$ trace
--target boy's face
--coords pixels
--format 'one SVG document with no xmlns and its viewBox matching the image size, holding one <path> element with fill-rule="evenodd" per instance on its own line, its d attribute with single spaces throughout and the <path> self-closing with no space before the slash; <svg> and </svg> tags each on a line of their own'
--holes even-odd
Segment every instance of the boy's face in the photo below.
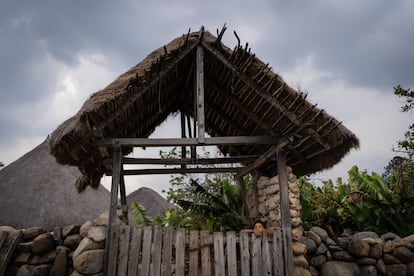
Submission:
<svg viewBox="0 0 414 276">
<path fill-rule="evenodd" d="M 253 230 L 255 235 L 257 236 L 261 236 L 263 232 L 264 227 L 262 223 L 258 222 L 259 223 L 256 223 Z"/>
</svg>

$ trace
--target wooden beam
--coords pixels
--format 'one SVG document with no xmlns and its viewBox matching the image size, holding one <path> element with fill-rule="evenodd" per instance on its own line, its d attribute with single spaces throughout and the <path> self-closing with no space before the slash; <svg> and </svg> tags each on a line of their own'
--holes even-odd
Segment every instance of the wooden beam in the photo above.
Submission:
<svg viewBox="0 0 414 276">
<path fill-rule="evenodd" d="M 139 175 L 162 174 L 177 174 L 198 173 L 227 173 L 225 172 L 234 173 L 240 171 L 240 167 L 226 167 L 204 168 L 188 168 L 188 167 L 184 169 L 180 168 L 152 169 L 148 169 L 125 170 L 124 171 L 124 175 Z M 107 175 L 111 175 L 111 172 L 107 172 Z"/>
<path fill-rule="evenodd" d="M 112 237 L 112 224 L 116 222 L 117 211 L 118 195 L 118 186 L 120 186 L 121 177 L 122 155 L 122 151 L 121 146 L 117 145 L 114 149 L 113 160 L 113 169 L 112 167 L 113 173 L 112 179 L 111 194 L 111 199 L 109 212 L 109 216 L 107 228 L 107 235 L 105 244 L 104 267 L 104 275 L 107 276 L 108 274 L 108 269 L 109 255 L 111 250 L 110 245 L 110 237 Z"/>
<path fill-rule="evenodd" d="M 289 188 L 288 178 L 287 174 L 286 155 L 285 151 L 282 149 L 277 150 L 277 162 L 279 181 L 280 208 L 281 219 L 282 233 L 283 231 L 284 248 L 283 246 L 285 259 L 284 263 L 285 267 L 285 275 L 293 275 L 293 257 L 292 240 L 291 217 L 290 213 Z"/>
<path fill-rule="evenodd" d="M 286 136 L 272 135 L 267 136 L 235 136 L 213 137 L 205 137 L 205 143 L 200 144 L 197 138 L 156 138 L 152 139 L 146 138 L 106 138 L 101 140 L 97 142 L 97 145 L 101 145 L 111 147 L 118 145 L 128 147 L 155 147 L 178 146 L 198 146 L 221 145 L 226 145 L 271 144 L 278 144 L 281 140 L 286 139 Z"/>
<path fill-rule="evenodd" d="M 251 164 L 248 165 L 243 168 L 236 174 L 235 178 L 241 178 L 252 171 L 261 166 L 272 158 L 274 158 L 274 155 L 282 148 L 292 141 L 291 137 L 281 140 L 279 143 L 272 147 L 264 153 Z"/>
<path fill-rule="evenodd" d="M 196 63 L 196 76 L 197 88 L 196 90 L 197 104 L 196 108 L 197 110 L 198 136 L 199 143 L 204 143 L 205 139 L 205 123 L 204 92 L 204 51 L 200 44 L 197 48 Z"/>
<path fill-rule="evenodd" d="M 249 155 L 247 156 L 224 157 L 222 158 L 198 158 L 194 159 L 186 158 L 182 159 L 176 158 L 137 158 L 123 157 L 123 164 L 144 164 L 165 165 L 179 165 L 183 164 L 188 165 L 201 165 L 220 164 L 243 163 L 247 163 L 252 162 L 259 157 L 255 155 Z M 110 159 L 106 159 L 103 164 L 109 163 Z"/>
</svg>

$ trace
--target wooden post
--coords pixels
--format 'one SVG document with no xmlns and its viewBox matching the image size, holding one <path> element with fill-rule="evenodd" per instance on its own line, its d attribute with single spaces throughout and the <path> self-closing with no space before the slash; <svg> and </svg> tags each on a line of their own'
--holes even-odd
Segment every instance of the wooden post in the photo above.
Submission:
<svg viewBox="0 0 414 276">
<path fill-rule="evenodd" d="M 181 136 L 182 138 L 186 138 L 185 121 L 185 115 L 181 109 L 180 113 L 181 129 Z M 184 159 L 186 158 L 186 146 L 182 146 L 181 149 L 181 158 Z M 186 166 L 185 164 L 181 164 L 181 168 L 184 169 L 186 168 Z"/>
<path fill-rule="evenodd" d="M 280 202 L 281 222 L 283 234 L 283 251 L 284 253 L 285 275 L 293 275 L 293 261 L 292 238 L 291 227 L 290 206 L 288 186 L 288 181 L 286 159 L 286 155 L 283 149 L 279 149 L 277 153 L 277 165 L 279 180 L 280 189 L 279 190 L 280 198 Z"/>
<path fill-rule="evenodd" d="M 196 70 L 197 94 L 196 93 L 197 99 L 197 105 L 196 107 L 197 111 L 198 133 L 198 140 L 201 144 L 205 142 L 205 131 L 204 96 L 204 51 L 202 46 L 198 46 L 197 49 Z"/>
<path fill-rule="evenodd" d="M 128 225 L 129 224 L 128 217 L 128 208 L 126 196 L 125 181 L 125 180 L 122 168 L 121 168 L 120 181 L 120 190 L 121 204 L 121 208 L 123 216 L 123 222 Z M 122 163 L 121 166 L 122 167 Z"/>
<path fill-rule="evenodd" d="M 120 186 L 121 178 L 121 171 L 122 151 L 121 146 L 117 145 L 119 146 L 114 147 L 113 160 L 113 164 L 112 171 L 113 169 L 111 192 L 111 199 L 110 206 L 108 223 L 107 228 L 107 233 L 105 246 L 104 265 L 104 276 L 109 276 L 108 273 L 109 254 L 111 249 L 110 246 L 110 239 L 112 236 L 112 224 L 116 222 L 117 215 L 118 193 L 118 186 Z"/>
</svg>

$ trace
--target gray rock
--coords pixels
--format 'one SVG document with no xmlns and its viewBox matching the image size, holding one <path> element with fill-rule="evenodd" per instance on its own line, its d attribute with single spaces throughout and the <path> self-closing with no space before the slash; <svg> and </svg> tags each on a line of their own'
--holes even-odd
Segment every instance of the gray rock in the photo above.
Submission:
<svg viewBox="0 0 414 276">
<path fill-rule="evenodd" d="M 396 264 L 392 265 L 387 265 L 385 266 L 386 274 L 388 276 L 402 276 L 407 275 L 407 269 L 406 265 L 402 264 Z"/>
<path fill-rule="evenodd" d="M 325 255 L 320 255 L 318 256 L 312 257 L 310 261 L 310 265 L 311 265 L 317 268 L 321 266 L 321 265 L 327 261 L 327 259 Z"/>
<path fill-rule="evenodd" d="M 49 264 L 53 263 L 56 256 L 56 250 L 54 249 L 42 255 L 36 255 L 31 259 L 30 264 L 37 265 L 45 264 Z"/>
<path fill-rule="evenodd" d="M 51 265 L 45 264 L 43 264 L 35 267 L 32 272 L 32 276 L 49 276 L 49 272 L 50 272 Z"/>
<path fill-rule="evenodd" d="M 318 247 L 316 251 L 316 255 L 325 255 L 328 250 L 327 246 L 323 243 L 321 243 Z"/>
<path fill-rule="evenodd" d="M 407 274 L 410 275 L 414 275 L 414 262 L 410 262 L 412 263 L 407 264 Z"/>
<path fill-rule="evenodd" d="M 48 252 L 54 248 L 54 240 L 51 234 L 49 233 L 45 233 L 38 235 L 33 241 L 31 247 L 33 253 L 37 255 L 41 255 L 47 252 Z"/>
<path fill-rule="evenodd" d="M 410 263 L 414 261 L 414 254 L 412 251 L 405 247 L 398 247 L 393 250 L 392 255 L 400 260 L 404 263 Z"/>
<path fill-rule="evenodd" d="M 380 236 L 381 240 L 385 241 L 384 242 L 389 240 L 400 239 L 400 238 L 397 234 L 390 232 L 388 232 Z"/>
<path fill-rule="evenodd" d="M 89 220 L 87 221 L 81 225 L 80 230 L 79 228 L 79 233 L 82 238 L 85 238 L 87 235 L 90 228 L 93 224 L 93 222 Z"/>
<path fill-rule="evenodd" d="M 313 240 L 316 244 L 318 246 L 320 245 L 322 241 L 320 236 L 314 232 L 312 231 L 306 231 L 305 234 L 305 236 Z"/>
<path fill-rule="evenodd" d="M 314 226 L 310 228 L 310 232 L 311 231 L 315 233 L 320 237 L 323 242 L 326 242 L 329 236 L 328 235 L 327 231 L 322 228 L 317 226 Z"/>
<path fill-rule="evenodd" d="M 78 255 L 87 250 L 96 249 L 103 249 L 105 245 L 105 243 L 103 242 L 97 243 L 87 237 L 83 238 L 74 252 L 72 258 L 75 259 Z"/>
<path fill-rule="evenodd" d="M 72 224 L 72 225 L 67 226 L 62 229 L 62 233 L 63 237 L 65 237 L 69 235 L 75 234 L 79 234 L 80 225 L 76 224 Z"/>
<path fill-rule="evenodd" d="M 342 248 L 345 249 L 347 249 L 348 245 L 351 240 L 350 238 L 346 237 L 338 237 L 337 240 L 338 245 Z"/>
<path fill-rule="evenodd" d="M 18 270 L 16 276 L 31 276 L 33 271 L 35 267 L 36 266 L 30 265 L 29 265 L 25 264 L 27 265 L 22 265 Z"/>
<path fill-rule="evenodd" d="M 337 245 L 335 241 L 329 237 L 328 237 L 325 242 L 328 246 L 333 246 Z"/>
<path fill-rule="evenodd" d="M 359 232 L 353 235 L 352 238 L 353 239 L 357 239 L 372 238 L 374 239 L 379 237 L 377 233 L 370 231 L 362 231 L 364 232 Z"/>
<path fill-rule="evenodd" d="M 299 255 L 301 256 L 294 256 L 293 262 L 294 264 L 294 266 L 302 267 L 304 268 L 308 268 L 309 266 L 309 264 L 307 260 L 304 255 Z"/>
<path fill-rule="evenodd" d="M 95 242 L 103 242 L 106 238 L 106 236 L 107 228 L 103 226 L 91 226 L 88 233 L 88 237 L 94 241 Z"/>
<path fill-rule="evenodd" d="M 316 270 L 317 269 L 312 266 L 311 267 L 310 265 L 309 270 L 312 276 L 318 276 L 319 274 L 320 273 Z"/>
<path fill-rule="evenodd" d="M 321 276 L 330 276 L 334 275 L 347 276 L 352 276 L 359 275 L 359 266 L 354 263 L 345 262 L 331 261 L 332 262 L 327 262 L 322 265 L 320 273 Z"/>
<path fill-rule="evenodd" d="M 81 240 L 81 236 L 78 234 L 73 234 L 66 237 L 63 244 L 72 250 L 75 250 L 79 244 Z"/>
<path fill-rule="evenodd" d="M 328 249 L 333 252 L 344 251 L 344 248 L 340 247 L 342 246 L 336 245 L 330 245 L 329 244 Z"/>
<path fill-rule="evenodd" d="M 0 231 L 8 232 L 12 232 L 16 231 L 16 228 L 15 228 L 11 226 L 0 226 Z"/>
<path fill-rule="evenodd" d="M 46 230 L 44 228 L 40 227 L 30 227 L 32 228 L 25 229 L 23 233 L 22 238 L 24 240 L 32 240 L 37 237 L 37 236 L 41 234 L 46 233 Z"/>
<path fill-rule="evenodd" d="M 316 251 L 317 250 L 317 246 L 315 242 L 311 239 L 305 236 L 302 236 L 299 241 L 304 244 L 306 245 L 307 251 L 308 253 L 312 253 Z"/>
<path fill-rule="evenodd" d="M 348 245 L 347 249 L 350 253 L 360 257 L 365 257 L 369 256 L 370 247 L 368 243 L 360 239 L 352 239 Z"/>
<path fill-rule="evenodd" d="M 58 245 L 62 245 L 63 241 L 62 228 L 60 227 L 55 227 L 52 232 L 52 235 L 56 244 Z"/>
<path fill-rule="evenodd" d="M 381 259 L 379 259 L 376 266 L 378 270 L 381 275 L 385 275 L 386 273 L 385 268 L 385 264 L 383 260 Z"/>
<path fill-rule="evenodd" d="M 360 266 L 375 266 L 377 264 L 377 260 L 376 259 L 365 257 L 361 257 L 363 258 L 358 258 L 356 261 L 356 263 Z"/>
<path fill-rule="evenodd" d="M 383 251 L 383 245 L 381 244 L 376 244 L 372 246 L 371 246 L 369 254 L 370 257 L 376 259 L 380 259 L 382 257 Z"/>
<path fill-rule="evenodd" d="M 32 241 L 28 241 L 30 242 L 25 242 L 19 243 L 16 247 L 16 252 L 31 252 Z"/>
<path fill-rule="evenodd" d="M 104 249 L 94 249 L 96 250 L 91 250 L 85 251 L 79 255 L 74 259 L 73 266 L 76 271 L 82 274 L 88 274 L 86 275 L 95 274 L 101 272 L 103 269 L 103 265 Z"/>
<path fill-rule="evenodd" d="M 295 276 L 311 276 L 311 275 L 310 271 L 305 268 L 301 267 L 294 267 L 293 272 Z"/>
<path fill-rule="evenodd" d="M 30 262 L 30 260 L 33 256 L 31 252 L 20 252 L 15 255 L 14 262 L 17 265 L 22 265 L 26 264 Z"/>
<path fill-rule="evenodd" d="M 68 248 L 67 248 L 63 246 L 59 246 L 56 251 L 57 251 L 57 254 L 53 264 L 53 266 L 51 270 L 50 275 L 51 276 L 67 275 L 67 269 L 68 265 L 67 262 Z"/>
<path fill-rule="evenodd" d="M 402 264 L 402 262 L 400 260 L 389 254 L 383 254 L 383 259 L 385 264 L 388 265 L 398 264 Z"/>
<path fill-rule="evenodd" d="M 361 267 L 360 268 L 360 272 L 359 276 L 376 276 L 378 275 L 378 271 L 376 267 L 374 266 L 363 266 Z"/>
<path fill-rule="evenodd" d="M 340 251 L 332 253 L 332 256 L 334 260 L 339 261 L 352 262 L 354 261 L 354 257 L 349 253 L 346 251 Z"/>
</svg>

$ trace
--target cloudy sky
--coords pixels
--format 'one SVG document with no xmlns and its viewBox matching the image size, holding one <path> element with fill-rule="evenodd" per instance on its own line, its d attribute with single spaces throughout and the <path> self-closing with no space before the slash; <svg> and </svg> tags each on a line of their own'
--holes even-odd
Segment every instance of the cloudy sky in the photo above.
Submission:
<svg viewBox="0 0 414 276">
<path fill-rule="evenodd" d="M 308 99 L 341 121 L 361 139 L 361 149 L 352 152 L 333 168 L 313 177 L 322 179 L 344 177 L 353 164 L 362 169 L 381 173 L 394 154 L 391 150 L 413 119 L 413 114 L 403 114 L 398 110 L 402 103 L 393 94 L 393 86 L 399 84 L 407 88 L 414 88 L 414 16 L 414 1 L 408 0 L 343 0 L 285 1 L 279 0 L 239 1 L 153 1 L 109 0 L 67 1 L 50 0 L 28 1 L 0 0 L 0 161 L 7 165 L 42 142 L 58 125 L 77 111 L 90 94 L 104 87 L 155 49 L 188 31 L 198 31 L 202 25 L 213 34 L 226 22 L 228 29 L 222 41 L 232 48 L 237 41 L 232 33 L 236 30 L 243 43 L 247 42 L 259 58 L 270 63 L 274 71 L 282 76 L 290 86 L 309 92 Z M 126 183 L 129 191 L 143 185 L 159 190 L 168 187 L 168 178 L 141 177 Z M 170 120 L 155 133 L 161 137 L 174 128 L 174 120 Z"/>
</svg>

